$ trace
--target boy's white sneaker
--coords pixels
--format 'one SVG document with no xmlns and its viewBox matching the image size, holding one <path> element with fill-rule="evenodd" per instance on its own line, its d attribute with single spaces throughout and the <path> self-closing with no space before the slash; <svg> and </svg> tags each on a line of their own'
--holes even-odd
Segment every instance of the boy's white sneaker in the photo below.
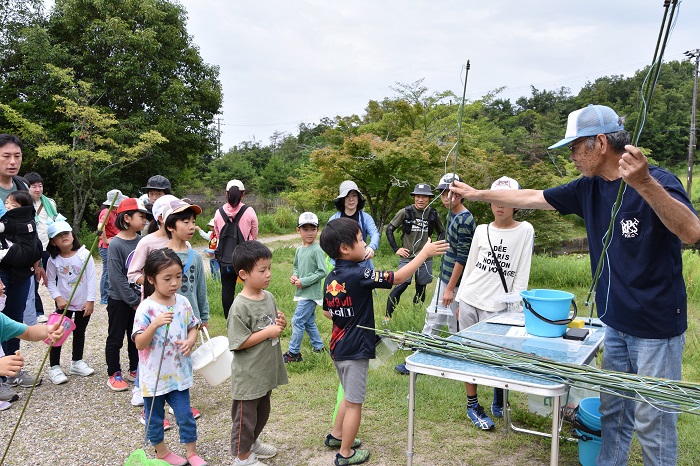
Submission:
<svg viewBox="0 0 700 466">
<path fill-rule="evenodd" d="M 69 369 L 69 374 L 73 375 L 84 376 L 88 376 L 94 374 L 94 369 L 90 367 L 82 359 L 77 361 L 73 361 Z"/>
<path fill-rule="evenodd" d="M 132 390 L 131 405 L 134 406 L 143 406 L 144 404 L 144 400 L 141 391 L 139 387 L 133 387 Z"/>
<path fill-rule="evenodd" d="M 53 384 L 58 385 L 62 384 L 67 382 L 67 377 L 63 372 L 60 366 L 56 365 L 51 367 L 49 371 L 49 378 Z"/>
<path fill-rule="evenodd" d="M 256 454 L 253 451 L 246 460 L 242 461 L 237 457 L 235 461 L 235 466 L 267 466 L 267 464 L 265 463 L 260 462 L 257 458 Z"/>
<path fill-rule="evenodd" d="M 277 453 L 277 449 L 273 445 L 261 442 L 258 438 L 250 450 L 259 458 L 263 458 L 264 459 L 274 457 Z"/>
</svg>

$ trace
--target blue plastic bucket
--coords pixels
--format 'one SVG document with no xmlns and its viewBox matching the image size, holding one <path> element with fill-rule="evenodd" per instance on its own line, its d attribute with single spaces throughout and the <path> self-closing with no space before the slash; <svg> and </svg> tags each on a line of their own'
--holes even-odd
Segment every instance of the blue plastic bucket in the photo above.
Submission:
<svg viewBox="0 0 700 466">
<path fill-rule="evenodd" d="M 526 331 L 532 335 L 544 337 L 560 337 L 564 335 L 567 328 L 567 324 L 573 320 L 576 316 L 576 309 L 573 294 L 564 291 L 544 289 L 534 289 L 527 291 L 521 291 L 521 296 L 523 299 L 523 306 L 525 326 Z M 573 303 L 574 311 L 573 317 L 569 318 L 569 310 Z M 530 309 L 539 315 L 533 314 Z M 552 321 L 553 323 L 547 322 L 546 320 Z"/>
<path fill-rule="evenodd" d="M 601 430 L 601 414 L 599 410 L 600 404 L 600 397 L 589 397 L 581 400 L 578 407 L 577 415 L 577 419 L 587 427 L 592 430 L 597 431 Z"/>
<path fill-rule="evenodd" d="M 575 424 L 579 427 L 574 429 L 575 435 L 578 439 L 579 462 L 583 466 L 596 466 L 596 460 L 602 445 L 600 434 L 601 424 L 600 419 L 601 415 L 599 410 L 600 400 L 597 396 L 596 397 L 584 398 L 579 404 L 576 414 L 576 420 Z"/>
<path fill-rule="evenodd" d="M 602 445 L 601 438 L 593 436 L 575 429 L 575 432 L 578 439 L 578 443 L 579 463 L 583 466 L 596 466 L 596 461 Z"/>
</svg>

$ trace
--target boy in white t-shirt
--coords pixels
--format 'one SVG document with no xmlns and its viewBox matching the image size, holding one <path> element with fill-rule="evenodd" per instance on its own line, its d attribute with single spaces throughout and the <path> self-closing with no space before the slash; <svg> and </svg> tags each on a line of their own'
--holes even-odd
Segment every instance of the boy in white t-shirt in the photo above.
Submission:
<svg viewBox="0 0 700 466">
<path fill-rule="evenodd" d="M 477 226 L 472 242 L 456 300 L 460 303 L 457 313 L 460 330 L 466 328 L 506 310 L 514 310 L 520 304 L 509 303 L 511 296 L 518 296 L 520 292 L 527 289 L 534 241 L 534 229 L 530 223 L 516 221 L 513 217 L 516 209 L 491 203 L 491 209 L 494 215 L 494 222 Z M 476 384 L 465 383 L 468 398 L 467 415 L 476 427 L 486 430 L 494 429 L 494 424 L 478 402 Z M 490 190 L 516 190 L 521 188 L 516 180 L 504 176 L 495 181 Z M 503 389 L 495 388 L 492 412 L 495 417 L 503 417 Z"/>
</svg>

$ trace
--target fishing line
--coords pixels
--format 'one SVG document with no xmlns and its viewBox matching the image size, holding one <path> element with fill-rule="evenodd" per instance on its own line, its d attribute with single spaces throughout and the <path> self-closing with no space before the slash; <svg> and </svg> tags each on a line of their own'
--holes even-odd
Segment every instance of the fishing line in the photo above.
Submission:
<svg viewBox="0 0 700 466">
<path fill-rule="evenodd" d="M 76 282 L 67 301 L 59 320 L 61 326 L 77 289 L 81 281 L 85 271 L 94 251 L 103 230 L 118 196 L 114 196 L 103 221 L 98 227 L 95 238 L 91 247 L 88 255 L 81 269 Z M 4 464 L 5 460 L 27 408 L 40 376 L 37 375 L 27 397 L 18 419 L 14 427 L 6 448 L 0 461 L 0 466 Z M 41 373 L 49 356 L 53 343 L 52 341 L 48 346 L 44 357 L 38 370 L 38 374 Z"/>
<path fill-rule="evenodd" d="M 675 12 L 679 0 L 664 0 L 664 13 L 654 54 L 650 68 L 640 90 L 641 99 L 640 104 L 640 116 L 633 131 L 634 137 L 631 143 L 636 147 L 642 132 L 646 119 L 646 115 L 650 108 L 654 90 L 658 81 L 666 45 L 677 20 Z M 609 297 L 611 272 L 607 253 L 611 240 L 617 214 L 620 210 L 623 196 L 627 185 L 622 178 L 616 199 L 613 205 L 613 210 L 600 257 L 594 274 L 592 283 L 584 304 L 589 307 L 589 323 L 592 318 L 595 305 L 595 296 L 600 276 L 601 276 L 604 262 L 608 259 L 608 295 Z M 669 14 L 669 8 L 672 4 L 672 7 Z M 653 80 L 649 80 L 653 75 Z"/>
</svg>

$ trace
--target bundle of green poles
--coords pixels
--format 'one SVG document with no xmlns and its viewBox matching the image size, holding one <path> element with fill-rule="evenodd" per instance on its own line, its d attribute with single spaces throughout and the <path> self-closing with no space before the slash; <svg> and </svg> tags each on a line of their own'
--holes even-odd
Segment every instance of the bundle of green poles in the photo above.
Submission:
<svg viewBox="0 0 700 466">
<path fill-rule="evenodd" d="M 413 332 L 403 332 L 366 328 L 375 331 L 377 335 L 391 339 L 406 349 L 498 367 L 521 374 L 566 384 L 570 386 L 588 389 L 649 404 L 660 410 L 700 414 L 700 384 L 605 370 L 588 365 L 581 365 L 557 361 L 537 355 L 522 352 L 455 334 L 451 334 L 446 338 Z"/>
<path fill-rule="evenodd" d="M 81 281 L 90 259 L 95 250 L 102 232 L 108 219 L 110 214 L 114 207 L 117 196 L 114 196 L 103 221 L 102 223 L 98 225 L 98 229 L 96 233 L 96 237 L 91 246 L 89 254 L 82 266 L 76 283 L 72 290 L 65 306 L 61 314 L 61 318 L 58 325 L 63 325 L 63 319 L 65 318 L 77 288 Z M 33 384 L 27 397 L 19 417 L 15 425 L 0 462 L 0 466 L 4 464 L 8 452 L 22 420 L 39 378 L 38 375 Z M 38 370 L 38 374 L 41 374 L 49 356 L 52 345 L 49 344 L 41 364 Z"/>
</svg>

